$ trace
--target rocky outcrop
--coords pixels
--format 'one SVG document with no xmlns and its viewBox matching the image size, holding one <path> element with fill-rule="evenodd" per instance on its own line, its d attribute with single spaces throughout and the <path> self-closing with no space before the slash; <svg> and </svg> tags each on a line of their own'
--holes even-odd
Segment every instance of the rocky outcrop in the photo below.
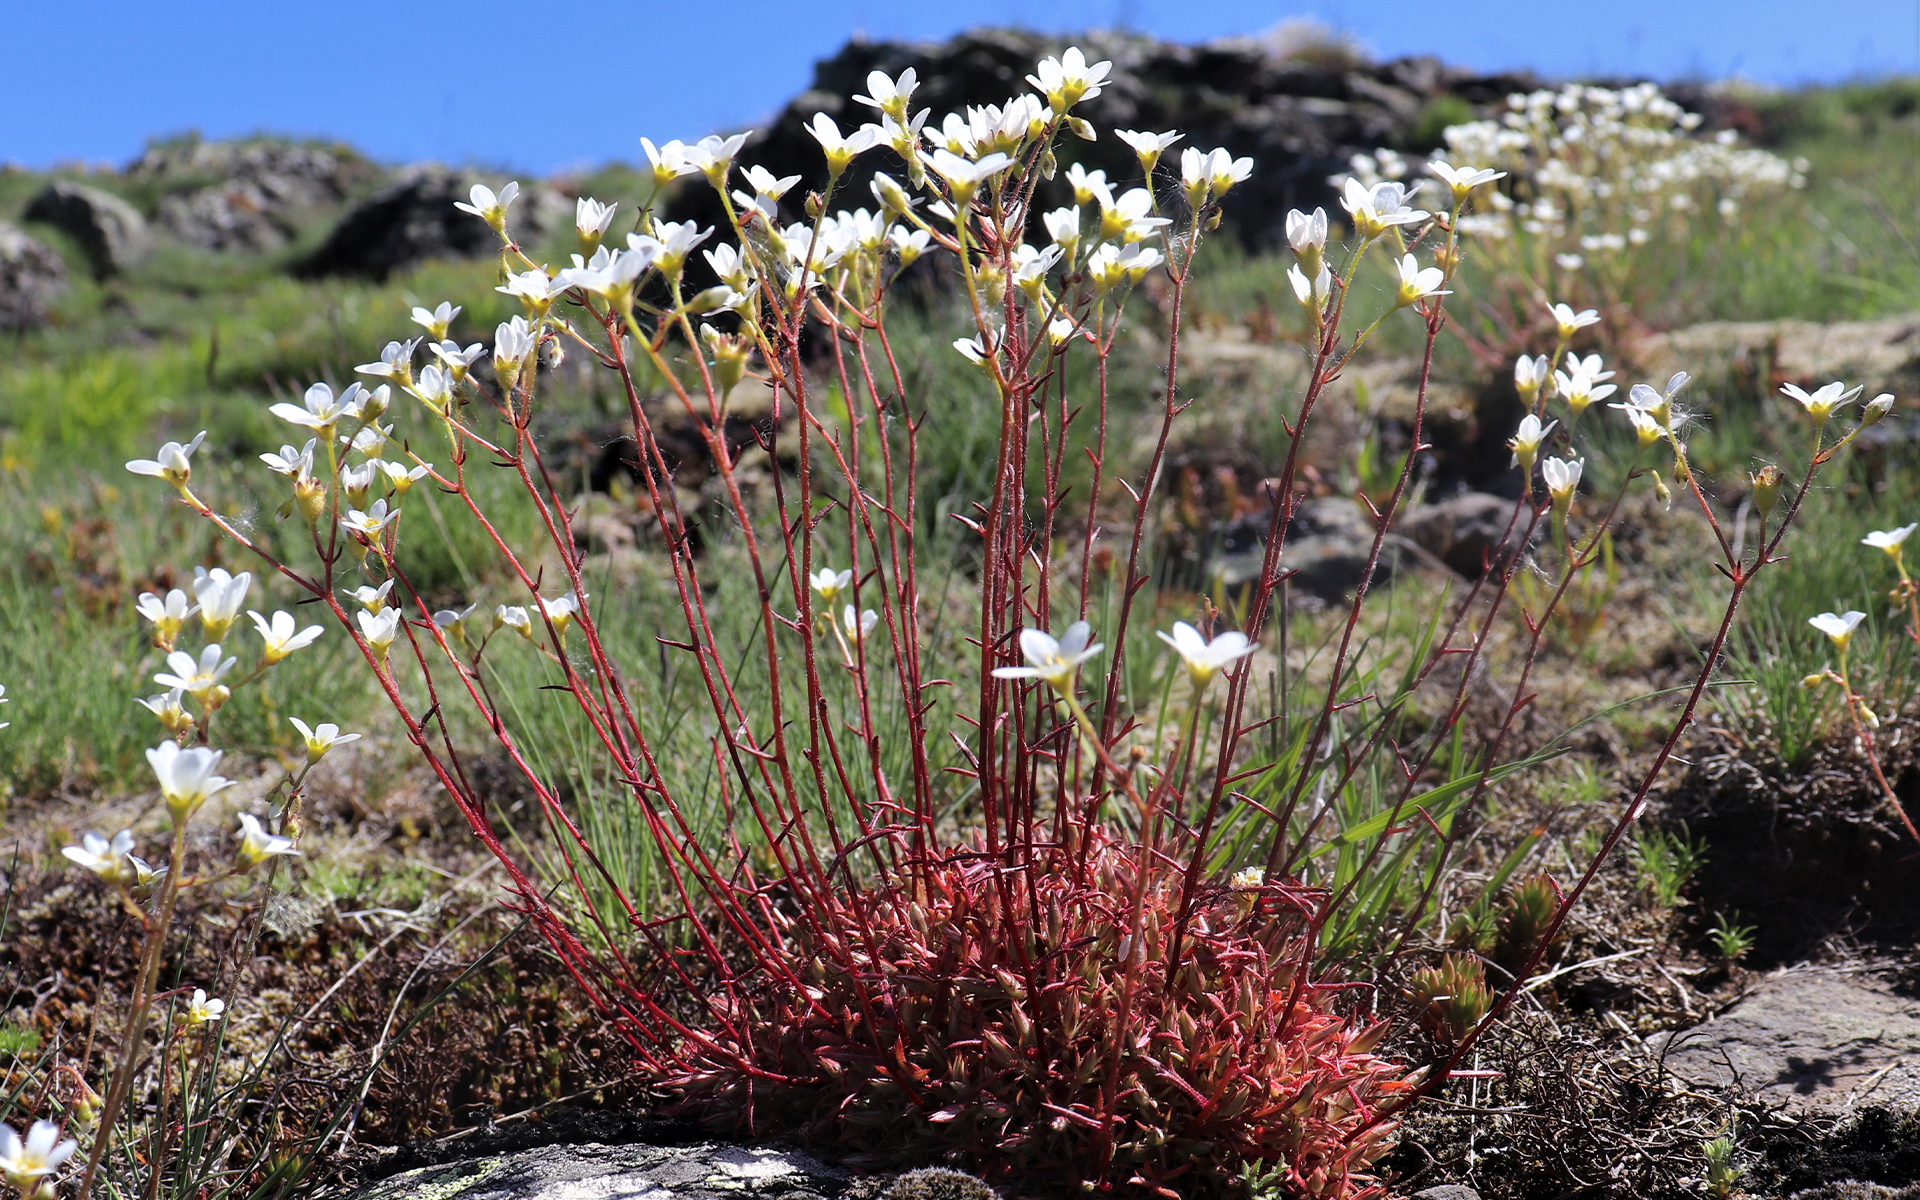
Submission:
<svg viewBox="0 0 1920 1200">
<path fill-rule="evenodd" d="M 678 1146 L 592 1144 L 556 1146 L 414 1169 L 358 1189 L 341 1200 L 623 1200 L 774 1200 L 823 1200 L 845 1194 L 850 1177 L 799 1152 L 706 1143 Z"/>
<path fill-rule="evenodd" d="M 1254 176 L 1234 189 L 1224 215 L 1253 244 L 1271 244 L 1282 235 L 1286 209 L 1331 203 L 1327 175 L 1346 170 L 1352 154 L 1437 136 L 1422 123 L 1435 101 L 1454 96 L 1453 108 L 1490 103 L 1535 84 L 1529 76 L 1477 76 L 1422 57 L 1369 66 L 1282 60 L 1252 40 L 1183 45 L 1125 33 L 1097 32 L 1074 38 L 1090 60 L 1110 60 L 1115 71 L 1100 95 L 1074 110 L 1099 128 L 1099 141 L 1086 143 L 1067 135 L 1058 147 L 1061 163 L 1104 169 L 1112 181 L 1131 187 L 1141 176 L 1133 151 L 1112 135 L 1112 129 L 1181 130 L 1186 138 L 1168 156 L 1176 163 L 1180 146 L 1222 147 L 1255 160 Z M 851 97 L 865 93 L 867 75 L 876 68 L 893 77 L 911 67 L 922 81 L 912 107 L 930 109 L 932 125 L 969 105 L 1002 104 L 1011 96 L 1032 90 L 1024 80 L 1039 59 L 1068 45 L 1060 38 L 1025 32 L 979 29 L 941 43 L 853 42 L 816 66 L 813 84 L 750 139 L 739 161 L 764 165 L 776 175 L 799 174 L 804 182 L 788 195 L 795 202 L 826 183 L 820 145 L 802 127 L 823 111 L 848 132 L 878 115 Z M 873 207 L 868 185 L 873 169 L 901 173 L 892 151 L 880 150 L 857 162 L 840 183 L 841 204 Z M 710 188 L 684 187 L 669 208 L 674 215 L 713 225 L 720 215 Z M 1043 187 L 1038 212 L 1068 201 L 1063 178 Z"/>
<path fill-rule="evenodd" d="M 94 275 L 102 278 L 122 271 L 145 258 L 151 249 L 151 238 L 145 219 L 126 201 L 98 189 L 66 181 L 55 181 L 45 186 L 31 200 L 22 214 L 24 220 L 42 222 L 66 233 L 76 241 L 88 259 Z"/>
<path fill-rule="evenodd" d="M 472 258 L 496 253 L 499 239 L 478 217 L 454 207 L 467 201 L 476 176 L 432 163 L 405 168 L 393 182 L 345 212 L 324 242 L 296 271 L 305 276 L 351 275 L 383 280 L 396 271 L 432 258 Z M 571 220 L 571 207 L 552 190 L 538 186 L 526 188 L 509 213 L 512 230 L 523 242 L 543 236 Z"/>
<path fill-rule="evenodd" d="M 0 223 L 0 330 L 15 331 L 37 327 L 45 322 L 53 302 L 67 288 L 68 282 L 65 266 L 59 255 L 44 243 L 9 224 Z"/>
<path fill-rule="evenodd" d="M 376 177 L 377 169 L 359 154 L 343 146 L 303 144 L 277 140 L 205 141 L 187 139 L 153 146 L 125 169 L 128 178 L 162 189 L 154 220 L 162 231 L 180 241 L 206 250 L 256 252 L 278 249 L 297 236 L 301 222 L 344 202 L 350 194 Z"/>
<path fill-rule="evenodd" d="M 1911 1109 L 1920 1103 L 1920 1023 L 1910 999 L 1869 977 L 1819 969 L 1789 971 L 1767 981 L 1727 1012 L 1661 1041 L 1666 1067 L 1684 1081 L 1702 1087 L 1739 1088 L 1796 1110 L 1840 1109 L 1868 1103 Z"/>
<path fill-rule="evenodd" d="M 1813 387 L 1836 379 L 1863 386 L 1867 397 L 1888 390 L 1907 398 L 1920 390 L 1920 313 L 1874 320 L 1825 323 L 1797 320 L 1704 323 L 1643 339 L 1633 356 L 1649 378 L 1663 378 L 1680 369 L 1698 372 L 1703 364 L 1724 365 L 1764 382 L 1790 381 Z"/>
</svg>

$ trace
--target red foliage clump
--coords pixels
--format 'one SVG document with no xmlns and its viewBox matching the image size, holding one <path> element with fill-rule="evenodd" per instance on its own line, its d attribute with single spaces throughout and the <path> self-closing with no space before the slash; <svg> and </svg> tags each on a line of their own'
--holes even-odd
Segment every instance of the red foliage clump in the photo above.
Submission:
<svg viewBox="0 0 1920 1200">
<path fill-rule="evenodd" d="M 1380 1191 L 1367 1168 L 1392 1145 L 1393 1123 L 1375 1118 L 1382 1104 L 1407 1090 L 1406 1069 L 1371 1052 L 1384 1027 L 1357 1022 L 1335 1009 L 1339 987 L 1310 977 L 1312 892 L 1285 884 L 1200 890 L 1183 933 L 1175 939 L 1185 871 L 1167 858 L 1095 833 L 1082 855 L 1060 850 L 1011 870 L 964 850 L 778 920 L 800 985 L 741 992 L 723 1027 L 756 1032 L 751 1044 L 720 1037 L 698 1056 L 703 1065 L 674 1081 L 690 1106 L 722 1126 L 787 1133 L 848 1149 L 877 1167 L 963 1154 L 993 1179 L 1064 1190 L 1095 1181 L 1168 1195 L 1217 1190 L 1240 1166 L 1281 1167 L 1291 1188 L 1313 1195 L 1367 1197 Z"/>
</svg>

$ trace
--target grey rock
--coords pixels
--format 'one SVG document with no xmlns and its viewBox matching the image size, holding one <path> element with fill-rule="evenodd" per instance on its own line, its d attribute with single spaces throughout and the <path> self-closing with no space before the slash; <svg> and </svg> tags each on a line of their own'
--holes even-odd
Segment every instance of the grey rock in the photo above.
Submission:
<svg viewBox="0 0 1920 1200">
<path fill-rule="evenodd" d="M 54 181 L 42 189 L 30 201 L 23 213 L 24 220 L 43 222 L 69 234 L 80 244 L 97 278 L 118 273 L 144 259 L 151 250 L 151 237 L 145 220 L 128 202 L 98 189 L 66 181 Z"/>
<path fill-rule="evenodd" d="M 1444 1184 L 1428 1188 L 1413 1194 L 1410 1200 L 1481 1200 L 1480 1194 L 1471 1187 L 1459 1184 Z"/>
<path fill-rule="evenodd" d="M 345 212 L 321 246 L 300 267 L 298 273 L 309 276 L 351 275 L 383 280 L 394 272 L 427 259 L 483 257 L 497 252 L 500 239 L 481 219 L 454 206 L 467 201 L 476 176 L 434 164 L 424 164 L 406 168 L 393 182 Z M 543 236 L 572 218 L 566 201 L 548 188 L 527 187 L 509 211 L 509 228 L 522 242 Z"/>
<path fill-rule="evenodd" d="M 44 243 L 9 224 L 0 223 L 0 330 L 19 330 L 37 327 L 45 322 L 53 302 L 69 286 L 65 266 L 58 254 Z"/>
<path fill-rule="evenodd" d="M 1365 574 L 1375 534 L 1373 522 L 1357 500 L 1331 497 L 1305 501 L 1295 510 L 1282 553 L 1282 568 L 1294 571 L 1291 587 L 1331 604 L 1349 600 Z M 1405 554 L 1400 545 L 1390 538 L 1383 546 L 1369 588 L 1379 588 L 1390 584 Z"/>
<path fill-rule="evenodd" d="M 1281 569 L 1293 572 L 1288 581 L 1292 593 L 1327 605 L 1348 602 L 1365 574 L 1375 532 L 1372 521 L 1356 499 L 1324 497 L 1304 501 L 1295 508 L 1282 551 Z M 1219 542 L 1205 574 L 1231 589 L 1255 582 L 1262 564 L 1269 519 L 1261 513 L 1229 521 L 1220 528 Z M 1406 542 L 1391 534 L 1384 542 L 1368 588 L 1386 587 L 1410 556 Z"/>
<path fill-rule="evenodd" d="M 1798 1111 L 1828 1110 L 1863 1103 L 1910 1107 L 1920 1102 L 1920 1016 L 1912 1002 L 1869 978 L 1821 969 L 1791 971 L 1769 980 L 1722 1015 L 1655 1042 L 1655 1049 L 1664 1048 L 1666 1066 L 1679 1078 L 1698 1087 L 1746 1089 Z"/>
<path fill-rule="evenodd" d="M 1518 548 L 1530 522 L 1526 510 L 1517 511 L 1517 500 L 1469 490 L 1441 502 L 1413 507 L 1398 520 L 1398 531 L 1461 576 L 1475 580 L 1502 562 Z M 1545 530 L 1544 522 L 1536 522 L 1532 531 L 1536 542 Z"/>
<path fill-rule="evenodd" d="M 808 1200 L 838 1197 L 848 1188 L 849 1176 L 806 1155 L 788 1151 L 708 1143 L 669 1147 L 591 1144 L 556 1146 L 411 1170 L 346 1193 L 340 1200 L 639 1200 Z"/>
</svg>

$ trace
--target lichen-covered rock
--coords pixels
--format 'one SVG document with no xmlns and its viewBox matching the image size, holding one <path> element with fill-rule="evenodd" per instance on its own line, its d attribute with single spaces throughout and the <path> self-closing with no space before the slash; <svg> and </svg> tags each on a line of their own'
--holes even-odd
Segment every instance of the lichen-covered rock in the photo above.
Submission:
<svg viewBox="0 0 1920 1200">
<path fill-rule="evenodd" d="M 44 243 L 9 224 L 0 223 L 0 330 L 13 331 L 37 327 L 45 322 L 53 302 L 66 289 L 68 282 L 65 266 L 58 254 Z"/>
<path fill-rule="evenodd" d="M 1424 57 L 1374 65 L 1290 60 L 1249 39 L 1189 45 L 1118 32 L 1091 32 L 1073 39 L 1091 61 L 1110 60 L 1114 69 L 1101 94 L 1074 110 L 1104 132 L 1092 144 L 1065 135 L 1058 148 L 1062 168 L 1071 162 L 1104 169 L 1115 184 L 1132 187 L 1141 177 L 1133 152 L 1107 130 L 1183 130 L 1186 139 L 1167 156 L 1176 166 L 1180 146 L 1221 147 L 1255 158 L 1254 175 L 1232 191 L 1225 214 L 1251 242 L 1269 244 L 1282 236 L 1286 209 L 1332 202 L 1327 175 L 1347 169 L 1351 155 L 1385 145 L 1408 145 L 1430 104 L 1444 95 L 1483 105 L 1533 85 L 1531 77 L 1472 75 Z M 853 99 L 876 68 L 893 77 L 911 67 L 921 82 L 911 106 L 931 110 L 932 125 L 970 105 L 1002 104 L 1011 96 L 1033 90 L 1024 80 L 1041 57 L 1059 53 L 1069 42 L 1046 34 L 978 29 L 939 43 L 853 41 L 816 66 L 813 84 L 751 138 L 739 161 L 764 165 L 776 175 L 800 174 L 804 183 L 789 193 L 795 213 L 806 192 L 826 184 L 820 145 L 804 130 L 816 112 L 825 112 L 848 132 L 878 115 Z M 899 175 L 890 150 L 865 156 L 839 183 L 839 204 L 873 207 L 867 184 L 875 168 Z M 711 189 L 694 182 L 670 203 L 671 214 L 713 225 L 721 218 Z M 1063 178 L 1043 187 L 1035 213 L 1069 202 Z"/>
<path fill-rule="evenodd" d="M 500 242 L 483 220 L 454 206 L 467 201 L 476 176 L 434 164 L 422 164 L 405 169 L 387 186 L 345 212 L 321 246 L 298 269 L 305 276 L 351 275 L 383 280 L 396 271 L 428 259 L 481 257 L 497 252 Z M 509 212 L 510 227 L 523 242 L 543 236 L 571 219 L 571 206 L 549 188 L 527 186 Z"/>
<path fill-rule="evenodd" d="M 97 278 L 118 273 L 144 259 L 151 249 L 151 237 L 145 219 L 126 201 L 98 189 L 67 181 L 47 183 L 30 201 L 22 215 L 24 220 L 42 222 L 69 234 L 80 246 Z"/>
<path fill-rule="evenodd" d="M 1000 1200 L 1000 1194 L 981 1178 L 956 1170 L 935 1167 L 909 1171 L 896 1178 L 881 1195 L 881 1200 Z"/>
<path fill-rule="evenodd" d="M 586 1144 L 560 1145 L 415 1169 L 355 1189 L 338 1200 L 687 1200 L 831 1200 L 847 1191 L 849 1176 L 806 1155 L 789 1151 L 709 1143 L 674 1146 Z"/>
</svg>

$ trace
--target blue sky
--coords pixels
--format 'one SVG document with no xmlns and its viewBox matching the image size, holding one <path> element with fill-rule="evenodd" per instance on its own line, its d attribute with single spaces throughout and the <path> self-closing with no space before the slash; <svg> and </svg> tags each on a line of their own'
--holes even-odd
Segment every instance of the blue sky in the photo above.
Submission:
<svg viewBox="0 0 1920 1200">
<path fill-rule="evenodd" d="M 14 52 L 0 78 L 0 159 L 41 167 L 60 160 L 124 162 L 152 135 L 197 128 L 210 137 L 262 130 L 343 138 L 384 160 L 435 158 L 542 172 L 635 155 L 639 136 L 687 137 L 752 123 L 808 83 L 812 63 L 858 32 L 873 38 L 937 38 L 972 24 L 1018 24 L 1052 31 L 1119 25 L 1183 41 L 1257 32 L 1292 16 L 1309 16 L 1353 33 L 1381 56 L 1426 52 L 1479 69 L 1530 67 L 1550 75 L 1645 73 L 1657 77 L 1741 75 L 1778 84 L 1920 70 L 1920 0 L 1829 0 L 1818 7 L 1781 0 L 1482 0 L 1395 4 L 1375 0 L 1011 0 L 950 4 L 880 0 L 673 0 L 669 3 L 471 0 L 455 4 L 352 0 L 316 4 L 283 0 L 69 0 L 61 4 L 16 4 L 7 21 Z"/>
</svg>

